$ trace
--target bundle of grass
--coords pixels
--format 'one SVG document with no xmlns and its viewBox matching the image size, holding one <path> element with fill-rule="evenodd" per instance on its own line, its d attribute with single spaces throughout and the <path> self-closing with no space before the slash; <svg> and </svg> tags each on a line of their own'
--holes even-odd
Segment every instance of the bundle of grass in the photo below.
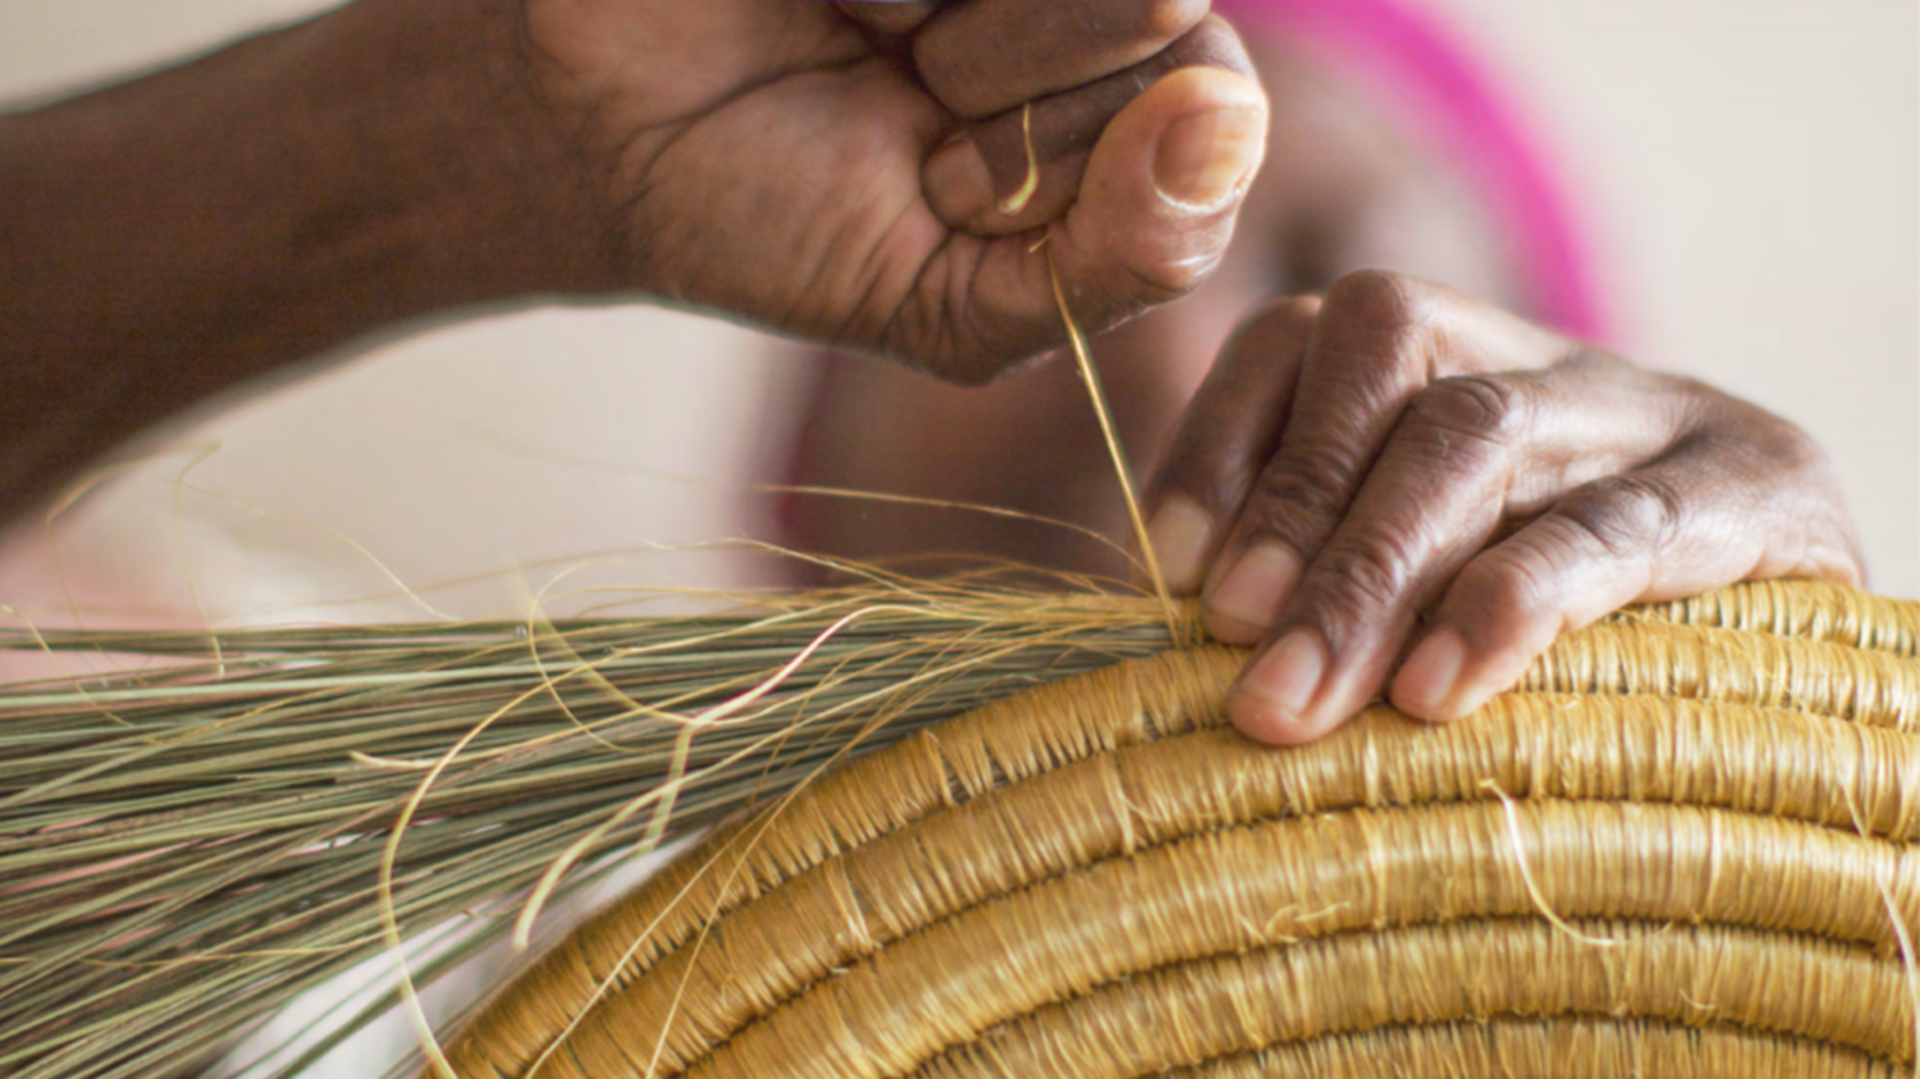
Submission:
<svg viewBox="0 0 1920 1079">
<path fill-rule="evenodd" d="M 1047 251 L 1051 287 L 1130 515 L 1153 600 L 1077 576 L 1008 584 L 991 573 L 927 582 L 854 566 L 859 587 L 754 599 L 752 612 L 726 617 L 200 633 L 12 633 L 0 646 L 158 661 L 147 673 L 0 687 L 0 893 L 0 1071 L 28 1078 L 190 1074 L 274 1007 L 384 949 L 397 957 L 396 998 L 411 1009 L 431 1047 L 415 990 L 507 931 L 507 920 L 491 919 L 414 975 L 400 953 L 407 938 L 503 896 L 523 896 L 510 930 L 521 947 L 548 901 L 593 882 L 611 851 L 648 852 L 674 837 L 801 786 L 825 768 L 1003 696 L 1198 637 L 1197 617 L 1176 608 L 1161 577 L 1094 365 Z M 272 1075 L 294 1074 L 379 1012 L 379 1001 Z"/>
<path fill-rule="evenodd" d="M 432 1074 L 477 1079 L 952 1077 L 1314 1076 L 1689 1077 L 1819 1076 L 1888 1079 L 1914 1074 L 1920 986 L 1913 948 L 1920 892 L 1920 608 L 1825 586 L 1768 583 L 1633 612 L 1561 639 L 1514 690 L 1459 724 L 1430 728 L 1378 705 L 1322 743 L 1285 751 L 1252 745 L 1225 727 L 1222 699 L 1242 657 L 1221 647 L 1168 651 L 995 703 L 862 760 L 723 829 L 550 952 L 431 1060 Z"/>
<path fill-rule="evenodd" d="M 238 631 L 11 633 L 0 646 L 43 650 L 82 668 L 90 653 L 144 661 L 137 672 L 11 685 L 0 693 L 0 1074 L 28 1079 L 191 1074 L 239 1033 L 303 989 L 491 901 L 503 911 L 415 975 L 425 982 L 502 933 L 525 935 L 548 900 L 590 881 L 614 861 L 801 785 L 824 768 L 1000 696 L 1166 647 L 1169 631 L 1156 602 L 1097 592 L 1083 580 L 1065 595 L 984 575 L 933 584 L 875 575 L 858 588 L 758 599 L 746 613 L 693 618 Z M 291 1074 L 332 1043 L 274 1071 Z"/>
</svg>

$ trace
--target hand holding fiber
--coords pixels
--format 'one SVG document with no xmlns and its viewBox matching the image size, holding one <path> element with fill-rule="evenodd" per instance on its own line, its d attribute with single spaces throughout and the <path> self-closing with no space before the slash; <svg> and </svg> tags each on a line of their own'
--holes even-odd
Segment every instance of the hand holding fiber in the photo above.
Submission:
<svg viewBox="0 0 1920 1079">
<path fill-rule="evenodd" d="M 937 5 L 808 3 L 791 0 L 362 0 L 175 68 L 49 106 L 0 115 L 0 342 L 8 362 L 0 365 L 0 521 L 47 497 L 110 446 L 236 385 L 413 322 L 531 298 L 654 298 L 718 311 L 786 333 L 892 356 L 951 379 L 979 381 L 1064 341 L 1038 236 L 963 230 L 930 202 L 921 173 L 950 136 L 977 128 L 1002 172 L 1011 115 L 1023 118 L 1016 169 L 1027 166 L 1026 116 L 1038 119 L 1037 183 L 1017 227 L 1057 225 L 1056 257 L 1088 329 L 1098 330 L 1196 286 L 1219 258 L 1264 139 L 1265 98 L 1251 80 L 1215 70 L 1212 81 L 1169 67 L 1207 62 L 1247 70 L 1238 42 L 1194 0 L 957 0 Z M 1217 189 L 1217 200 L 1154 193 L 1167 161 L 1177 177 Z M 1219 118 L 1244 120 L 1229 138 Z"/>
<path fill-rule="evenodd" d="M 974 117 L 930 158 L 925 174 L 929 200 L 944 222 L 984 235 L 1007 234 L 1047 224 L 1063 214 L 1080 191 L 1082 178 L 1093 149 L 1114 118 L 1160 79 L 1185 67 L 1210 67 L 1257 81 L 1238 37 L 1225 21 L 1209 16 L 1163 50 L 1130 67 L 1090 82 L 1026 101 L 1016 101 L 994 114 Z"/>
<path fill-rule="evenodd" d="M 1814 577 L 1852 583 L 1863 576 L 1852 526 L 1825 454 L 1793 424 L 1694 381 L 1654 373 L 1434 285 L 1387 273 L 1345 277 L 1324 297 L 1281 300 L 1242 327 L 1195 398 L 1149 496 L 1157 548 L 1175 585 L 1202 592 L 1208 629 L 1223 641 L 1261 645 L 1230 701 L 1236 725 L 1267 742 L 1301 742 L 1324 734 L 1389 686 L 1396 706 L 1428 721 L 1460 717 L 1512 683 L 1555 637 L 1627 603 L 1672 599 L 1747 578 Z"/>
<path fill-rule="evenodd" d="M 1096 331 L 1198 286 L 1219 259 L 1264 146 L 1267 106 L 1236 36 L 1193 0 L 1084 0 L 1071 4 L 967 0 L 935 6 L 794 4 L 789 0 L 726 0 L 696 7 L 583 0 L 528 8 L 529 77 L 582 154 L 580 176 L 599 179 L 616 274 L 610 284 L 744 317 L 783 332 L 892 356 L 946 378 L 976 382 L 1063 342 L 1043 255 L 1034 248 L 1046 228 L 1077 314 Z"/>
</svg>

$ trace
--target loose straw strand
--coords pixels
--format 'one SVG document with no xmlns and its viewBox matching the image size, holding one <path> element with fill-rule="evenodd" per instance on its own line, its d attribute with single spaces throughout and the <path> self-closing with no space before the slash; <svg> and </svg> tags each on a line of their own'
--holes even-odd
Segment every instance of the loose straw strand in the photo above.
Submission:
<svg viewBox="0 0 1920 1079">
<path fill-rule="evenodd" d="M 1553 909 L 1531 871 L 1526 851 L 1525 837 L 1513 798 L 1492 778 L 1481 780 L 1480 787 L 1496 796 L 1502 804 L 1513 855 L 1527 892 L 1535 907 L 1544 919 L 1557 930 L 1583 944 L 1604 948 L 1617 946 L 1621 941 L 1611 937 L 1597 937 L 1582 933 L 1564 919 Z"/>
<path fill-rule="evenodd" d="M 1084 336 L 1071 313 L 1057 269 L 1051 246 L 1045 252 L 1050 281 L 1080 374 L 1102 432 L 1141 552 L 1142 559 L 1163 612 L 1174 647 L 1183 647 L 1188 643 L 1182 622 L 1154 550 L 1139 503 L 1123 448 L 1114 427 L 1104 391 Z"/>
<path fill-rule="evenodd" d="M 1021 186 L 998 205 L 997 209 L 1002 213 L 1010 215 L 1018 214 L 1028 205 L 1039 184 L 1039 168 L 1032 141 L 1031 122 L 1032 105 L 1029 101 L 1022 111 L 1022 130 L 1027 166 L 1027 171 Z"/>
<path fill-rule="evenodd" d="M 1879 889 L 1889 915 L 1902 958 L 1908 991 L 1912 1001 L 1914 1026 L 1914 1076 L 1920 1079 L 1920 962 L 1917 962 L 1915 944 L 1891 889 L 1886 883 L 1882 882 Z"/>
</svg>

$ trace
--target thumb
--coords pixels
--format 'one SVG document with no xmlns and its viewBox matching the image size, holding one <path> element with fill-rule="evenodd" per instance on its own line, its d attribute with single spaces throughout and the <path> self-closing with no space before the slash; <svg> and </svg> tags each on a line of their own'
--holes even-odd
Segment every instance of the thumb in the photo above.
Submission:
<svg viewBox="0 0 1920 1079">
<path fill-rule="evenodd" d="M 948 379 L 970 383 L 988 379 L 1015 360 L 1057 346 L 1064 336 L 1051 284 L 1048 260 L 1058 269 L 1071 313 L 1090 335 L 1193 290 L 1208 277 L 1226 253 L 1236 217 L 1264 154 L 1268 120 L 1268 100 L 1256 81 L 1218 67 L 1199 65 L 1175 69 L 1138 94 L 1102 128 L 1064 213 L 1045 234 L 1034 229 L 991 237 L 957 235 L 940 254 L 943 273 L 923 275 L 922 286 L 964 281 L 960 302 L 947 306 L 959 319 L 953 340 L 962 344 L 925 365 Z M 1045 251 L 1035 241 L 1045 235 Z"/>
<path fill-rule="evenodd" d="M 1268 128 L 1268 103 L 1260 85 L 1246 77 L 1214 67 L 1187 67 L 1169 74 L 1139 96 L 1111 122 L 1092 152 L 1078 195 L 1053 239 L 1055 257 L 1077 314 L 1095 328 L 1113 324 L 1152 305 L 1174 299 L 1200 285 L 1225 254 L 1239 209 L 1263 158 Z"/>
</svg>

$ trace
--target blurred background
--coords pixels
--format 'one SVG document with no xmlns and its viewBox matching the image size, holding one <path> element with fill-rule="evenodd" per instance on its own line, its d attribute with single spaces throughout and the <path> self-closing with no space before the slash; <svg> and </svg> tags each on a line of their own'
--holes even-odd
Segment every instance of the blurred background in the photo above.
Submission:
<svg viewBox="0 0 1920 1079">
<path fill-rule="evenodd" d="M 480 616 L 595 584 L 734 587 L 768 581 L 766 566 L 715 541 L 782 537 L 782 502 L 751 487 L 788 478 L 818 358 L 736 326 L 656 307 L 517 312 L 417 334 L 310 377 L 256 392 L 163 433 L 46 528 L 20 527 L 0 551 L 0 601 L 43 622 L 239 621 Z M 1837 459 L 1879 592 L 1920 598 L 1920 4 L 1897 0 L 1425 0 L 1424 11 L 1501 89 L 1574 207 L 1616 348 L 1641 362 L 1705 379 L 1807 426 Z M 69 0 L 20 6 L 0 19 L 0 101 L 19 106 L 137 71 L 323 7 L 307 0 Z M 1476 261 L 1466 238 L 1415 269 L 1439 275 Z M 1242 291 L 1205 301 L 1226 311 L 1255 297 Z M 326 1074 L 372 1075 L 372 1065 L 347 1060 Z M 1439 169 L 1410 138 L 1409 167 Z M 1488 216 L 1468 192 L 1458 201 L 1464 217 Z"/>
<path fill-rule="evenodd" d="M 16 535 L 0 565 L 0 600 L 56 621 L 70 604 L 60 576 L 96 617 L 134 621 L 205 606 L 215 620 L 418 616 L 386 574 L 418 587 L 492 573 L 485 583 L 435 595 L 435 607 L 466 615 L 513 608 L 557 566 L 609 552 L 694 545 L 746 535 L 777 538 L 775 499 L 746 493 L 749 482 L 785 478 L 781 454 L 795 429 L 793 350 L 736 327 L 678 312 L 638 307 L 515 313 L 412 336 L 320 374 L 231 402 L 149 444 L 146 464 L 115 475 L 62 517 L 57 566 L 37 527 Z M 1879 591 L 1920 596 L 1920 7 L 1907 0 L 1429 0 L 1424 10 L 1502 89 L 1573 204 L 1619 349 L 1645 364 L 1695 374 L 1809 427 L 1838 460 Z M 16 106 L 137 71 L 323 7 L 308 0 L 72 0 L 15 9 L 0 32 L 0 99 Z M 620 562 L 620 580 L 728 585 L 765 576 L 725 551 L 684 550 Z"/>
</svg>

